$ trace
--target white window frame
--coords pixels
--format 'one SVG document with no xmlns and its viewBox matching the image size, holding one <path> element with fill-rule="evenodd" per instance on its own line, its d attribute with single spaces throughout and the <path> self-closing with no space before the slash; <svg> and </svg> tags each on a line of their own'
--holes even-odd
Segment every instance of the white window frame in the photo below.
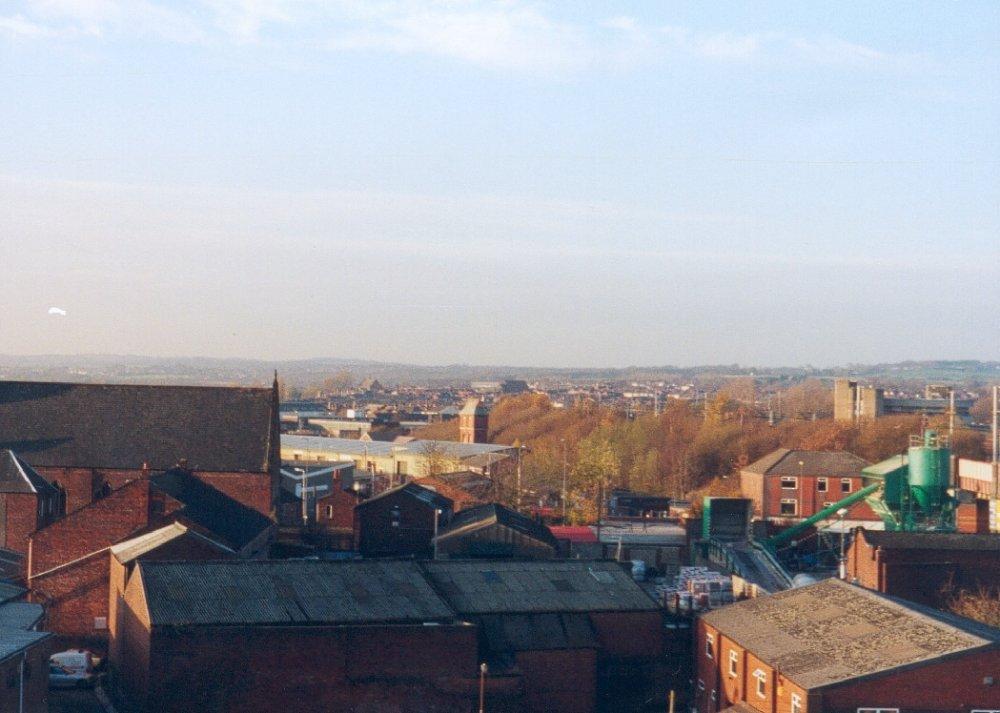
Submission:
<svg viewBox="0 0 1000 713">
<path fill-rule="evenodd" d="M 713 647 L 715 642 L 714 635 L 706 632 L 705 649 L 705 654 L 708 659 L 714 659 L 713 652 Z"/>
<path fill-rule="evenodd" d="M 817 492 L 821 492 L 823 493 L 828 492 L 828 478 L 824 477 L 818 477 L 817 480 Z"/>
<path fill-rule="evenodd" d="M 841 478 L 841 493 L 849 493 L 853 492 L 853 482 L 851 478 Z M 880 710 L 893 710 L 891 709 L 877 709 Z M 845 484 L 847 487 L 845 490 Z"/>
<path fill-rule="evenodd" d="M 728 670 L 729 676 L 734 678 L 738 676 L 738 672 L 739 656 L 738 652 L 734 650 L 730 650 L 729 655 L 729 666 Z"/>
<path fill-rule="evenodd" d="M 864 708 L 860 707 L 856 709 L 856 713 L 900 713 L 900 708 Z"/>
<path fill-rule="evenodd" d="M 704 692 L 705 688 L 704 682 L 703 681 L 699 679 L 697 682 L 697 687 L 699 692 Z"/>
<path fill-rule="evenodd" d="M 781 476 L 780 479 L 780 486 L 782 490 L 798 490 L 799 485 L 797 476 Z M 793 484 L 787 487 L 785 482 L 790 482 Z"/>
<path fill-rule="evenodd" d="M 798 515 L 799 511 L 798 504 L 798 500 L 795 498 L 781 498 L 779 506 L 779 516 L 789 516 L 793 517 Z M 793 512 L 789 513 L 783 512 L 780 506 L 791 503 L 794 507 Z"/>
<path fill-rule="evenodd" d="M 790 697 L 790 713 L 802 713 L 802 699 L 801 695 L 796 693 L 792 693 Z"/>
<path fill-rule="evenodd" d="M 755 691 L 758 697 L 762 699 L 767 699 L 766 690 L 767 676 L 766 672 L 758 668 L 753 673 L 753 678 L 756 680 Z"/>
<path fill-rule="evenodd" d="M 333 515 L 333 511 L 334 509 L 333 505 L 327 505 L 326 508 L 326 516 L 328 519 L 332 519 Z"/>
</svg>

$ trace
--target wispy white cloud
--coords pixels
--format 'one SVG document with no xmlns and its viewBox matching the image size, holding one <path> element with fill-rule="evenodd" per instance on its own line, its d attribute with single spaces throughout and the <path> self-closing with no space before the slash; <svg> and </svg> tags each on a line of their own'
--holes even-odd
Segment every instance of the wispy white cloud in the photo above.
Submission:
<svg viewBox="0 0 1000 713">
<path fill-rule="evenodd" d="M 775 32 L 698 31 L 685 27 L 649 24 L 625 15 L 590 24 L 560 20 L 532 0 L 185 0 L 178 2 L 147 0 L 25 0 L 18 14 L 0 18 L 0 32 L 28 39 L 85 36 L 111 39 L 124 36 L 151 38 L 177 43 L 226 44 L 260 44 L 331 51 L 371 51 L 442 57 L 496 70 L 566 73 L 595 68 L 649 64 L 683 56 L 718 62 L 744 62 L 779 59 L 811 64 L 874 64 L 891 58 L 883 51 L 831 37 L 815 38 L 797 37 Z"/>
</svg>

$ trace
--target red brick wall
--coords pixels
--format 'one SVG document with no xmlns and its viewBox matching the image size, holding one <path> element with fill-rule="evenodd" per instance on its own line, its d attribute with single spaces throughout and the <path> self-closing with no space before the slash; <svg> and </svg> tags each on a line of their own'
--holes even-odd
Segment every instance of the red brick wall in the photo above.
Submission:
<svg viewBox="0 0 1000 713">
<path fill-rule="evenodd" d="M 663 652 L 662 614 L 656 610 L 651 612 L 627 612 L 591 613 L 590 619 L 602 649 L 602 655 L 614 657 L 650 657 L 659 655 Z"/>
<path fill-rule="evenodd" d="M 876 550 L 865 541 L 862 533 L 854 538 L 848 553 L 847 572 L 849 581 L 856 578 L 862 586 L 913 601 L 938 607 L 944 605 L 948 596 L 945 590 L 949 588 L 977 591 L 981 587 L 994 590 L 1000 586 L 1000 552 L 973 550 L 968 551 L 936 549 L 883 549 L 876 561 Z"/>
<path fill-rule="evenodd" d="M 992 650 L 969 654 L 945 661 L 859 682 L 849 682 L 821 694 L 823 713 L 854 713 L 858 707 L 886 707 L 899 708 L 904 711 L 934 711 L 938 713 L 965 713 L 974 709 L 1000 709 L 1000 651 Z M 997 683 L 991 686 L 983 685 L 984 677 L 992 677 Z"/>
<path fill-rule="evenodd" d="M 267 473 L 227 472 L 202 472 L 194 471 L 195 476 L 237 501 L 269 517 L 273 511 L 271 476 Z"/>
<path fill-rule="evenodd" d="M 39 523 L 38 510 L 38 496 L 33 493 L 0 493 L 0 506 L 5 514 L 5 528 L 3 533 L 3 541 L 0 546 L 23 554 L 27 552 L 29 535 L 36 530 Z"/>
<path fill-rule="evenodd" d="M 383 627 L 259 627 L 191 628 L 174 632 L 155 630 L 149 649 L 149 697 L 158 713 L 242 713 L 269 710 L 300 711 L 392 711 L 400 713 L 468 713 L 476 699 L 477 640 L 474 626 L 387 626 Z M 141 692 L 129 691 L 128 700 L 144 701 Z M 141 620 L 134 623 L 141 640 Z M 141 659 L 143 644 L 134 646 Z M 123 703 L 121 711 L 135 710 Z"/>
<path fill-rule="evenodd" d="M 841 477 L 827 477 L 827 492 L 817 491 L 819 477 L 806 474 L 797 478 L 797 487 L 793 489 L 781 489 L 781 478 L 776 476 L 767 476 L 766 511 L 764 517 L 781 517 L 780 500 L 796 498 L 798 505 L 798 513 L 795 518 L 805 518 L 813 515 L 824 507 L 823 502 L 834 503 L 863 488 L 861 477 L 851 477 L 851 493 L 841 492 Z M 847 519 L 880 521 L 878 517 L 865 502 L 861 501 L 849 507 Z"/>
<path fill-rule="evenodd" d="M 322 529 L 338 531 L 353 529 L 354 515 L 354 505 L 358 502 L 358 498 L 353 494 L 342 490 L 340 480 L 333 480 L 333 491 L 325 497 L 316 501 L 316 522 Z M 328 511 L 332 507 L 332 514 Z"/>
<path fill-rule="evenodd" d="M 108 617 L 108 598 L 109 586 L 108 553 L 104 552 L 48 575 L 29 582 L 31 600 L 45 604 L 45 629 L 86 644 L 103 642 L 107 635 L 107 630 L 95 628 L 95 617 Z"/>
<path fill-rule="evenodd" d="M 592 649 L 529 651 L 516 653 L 515 659 L 525 678 L 525 699 L 527 711 L 540 713 L 590 713 L 595 710 L 597 665 L 596 652 Z"/>
</svg>

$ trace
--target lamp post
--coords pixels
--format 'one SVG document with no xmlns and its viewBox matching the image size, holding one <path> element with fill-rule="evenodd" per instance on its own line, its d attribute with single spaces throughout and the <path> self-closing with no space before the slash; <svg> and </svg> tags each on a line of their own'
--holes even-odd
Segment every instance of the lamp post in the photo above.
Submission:
<svg viewBox="0 0 1000 713">
<path fill-rule="evenodd" d="M 849 511 L 845 508 L 839 508 L 837 512 L 840 524 L 840 545 L 839 568 L 839 575 L 840 579 L 846 579 L 845 550 L 844 546 L 845 542 L 845 534 L 843 524 L 844 518 Z"/>
<path fill-rule="evenodd" d="M 438 558 L 438 544 L 437 537 L 438 539 L 439 519 L 442 511 L 439 507 L 434 509 L 433 532 L 433 538 L 432 542 L 433 546 L 433 552 L 432 559 L 435 560 Z"/>
<path fill-rule="evenodd" d="M 485 683 L 488 670 L 488 665 L 484 662 L 480 664 L 479 670 L 480 674 L 479 697 L 479 713 L 485 713 Z"/>
</svg>

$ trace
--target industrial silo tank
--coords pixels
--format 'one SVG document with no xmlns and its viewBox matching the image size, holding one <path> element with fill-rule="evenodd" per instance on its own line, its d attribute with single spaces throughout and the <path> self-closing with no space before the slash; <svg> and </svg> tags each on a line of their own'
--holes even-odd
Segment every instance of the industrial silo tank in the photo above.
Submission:
<svg viewBox="0 0 1000 713">
<path fill-rule="evenodd" d="M 911 495 L 918 506 L 925 512 L 937 511 L 941 506 L 950 483 L 950 449 L 940 445 L 936 432 L 929 430 L 924 433 L 922 445 L 911 446 L 908 450 L 908 466 L 909 484 Z"/>
</svg>

